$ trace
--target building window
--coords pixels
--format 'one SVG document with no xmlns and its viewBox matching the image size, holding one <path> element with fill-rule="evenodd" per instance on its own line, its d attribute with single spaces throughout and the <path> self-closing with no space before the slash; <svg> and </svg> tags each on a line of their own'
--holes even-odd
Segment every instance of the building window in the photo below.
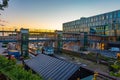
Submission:
<svg viewBox="0 0 120 80">
<path fill-rule="evenodd" d="M 90 18 L 88 18 L 88 22 L 90 23 Z"/>
<path fill-rule="evenodd" d="M 97 17 L 95 17 L 95 21 L 97 21 Z"/>
<path fill-rule="evenodd" d="M 120 19 L 118 19 L 118 23 L 120 23 Z"/>
<path fill-rule="evenodd" d="M 87 24 L 88 20 L 88 19 L 85 20 Z"/>
<path fill-rule="evenodd" d="M 117 17 L 117 13 L 115 11 L 113 14 L 114 19 L 115 18 Z"/>
<path fill-rule="evenodd" d="M 102 19 L 100 15 L 99 18 L 100 21 Z"/>
<path fill-rule="evenodd" d="M 102 15 L 102 20 L 104 20 L 104 15 Z"/>
<path fill-rule="evenodd" d="M 99 22 L 96 22 L 96 26 L 100 25 L 99 24 Z"/>
<path fill-rule="evenodd" d="M 112 18 L 112 13 L 110 13 L 109 16 L 109 18 Z"/>
<path fill-rule="evenodd" d="M 91 22 L 93 22 L 93 18 L 91 18 Z"/>
<path fill-rule="evenodd" d="M 118 16 L 120 19 L 120 11 L 118 11 Z"/>
<path fill-rule="evenodd" d="M 77 21 L 77 24 L 80 24 L 80 21 Z"/>
<path fill-rule="evenodd" d="M 93 17 L 93 23 L 95 21 L 95 17 Z"/>
<path fill-rule="evenodd" d="M 106 14 L 106 19 L 110 18 L 109 17 L 109 14 Z"/>
<path fill-rule="evenodd" d="M 106 20 L 106 14 L 104 14 L 104 20 Z"/>
</svg>

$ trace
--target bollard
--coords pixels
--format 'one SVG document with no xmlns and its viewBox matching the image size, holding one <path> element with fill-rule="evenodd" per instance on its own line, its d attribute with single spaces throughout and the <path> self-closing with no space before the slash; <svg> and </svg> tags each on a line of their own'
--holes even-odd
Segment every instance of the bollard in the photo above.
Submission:
<svg viewBox="0 0 120 80">
<path fill-rule="evenodd" d="M 97 80 L 98 72 L 94 72 L 94 76 L 93 80 Z"/>
</svg>

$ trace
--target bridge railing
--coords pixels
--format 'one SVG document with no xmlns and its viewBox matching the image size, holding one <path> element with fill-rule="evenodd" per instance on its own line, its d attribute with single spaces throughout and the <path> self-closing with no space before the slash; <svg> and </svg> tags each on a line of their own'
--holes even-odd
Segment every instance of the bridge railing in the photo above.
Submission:
<svg viewBox="0 0 120 80">
<path fill-rule="evenodd" d="M 15 36 L 0 36 L 0 40 L 17 40 L 17 37 Z"/>
</svg>

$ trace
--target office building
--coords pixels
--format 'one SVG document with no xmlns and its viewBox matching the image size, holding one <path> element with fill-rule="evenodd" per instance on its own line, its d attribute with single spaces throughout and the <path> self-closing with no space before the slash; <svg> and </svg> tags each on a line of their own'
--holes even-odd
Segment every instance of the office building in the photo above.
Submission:
<svg viewBox="0 0 120 80">
<path fill-rule="evenodd" d="M 120 10 L 116 10 L 118 11 L 114 11 L 102 14 L 89 17 L 83 17 L 77 20 L 64 23 L 63 24 L 63 31 L 66 32 L 86 32 L 90 33 L 90 29 L 94 29 L 96 32 L 96 34 L 104 35 L 108 35 L 111 36 L 115 35 L 114 31 L 116 28 L 117 32 L 117 35 L 120 35 L 120 26 L 119 28 L 120 24 Z"/>
<path fill-rule="evenodd" d="M 116 11 L 109 12 L 93 16 L 87 17 L 83 17 L 77 20 L 72 21 L 64 23 L 63 24 L 63 32 L 67 32 L 80 33 L 87 32 L 88 40 L 89 40 L 88 42 L 88 46 L 92 48 L 105 49 L 107 49 L 113 46 L 116 47 L 120 47 L 118 44 L 119 39 L 120 41 L 120 36 L 119 38 L 120 34 L 120 10 L 116 10 Z M 117 44 L 115 44 L 116 42 Z"/>
</svg>

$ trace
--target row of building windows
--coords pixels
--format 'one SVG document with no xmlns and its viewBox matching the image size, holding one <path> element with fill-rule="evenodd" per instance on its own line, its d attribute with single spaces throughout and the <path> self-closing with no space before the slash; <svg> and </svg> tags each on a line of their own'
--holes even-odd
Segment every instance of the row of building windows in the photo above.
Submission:
<svg viewBox="0 0 120 80">
<path fill-rule="evenodd" d="M 96 32 L 96 34 L 111 35 L 112 37 L 113 33 L 113 31 L 111 34 L 111 30 L 114 30 L 114 28 L 119 31 L 117 33 L 120 31 L 120 24 L 118 24 L 116 25 L 112 28 L 112 26 L 109 26 L 105 25 L 107 26 L 103 26 L 93 27 L 93 28 Z M 64 28 L 64 32 L 90 32 L 90 28 L 88 27 L 84 27 L 80 28 L 68 28 L 65 30 Z"/>
<path fill-rule="evenodd" d="M 110 27 L 110 26 L 115 26 L 115 25 L 118 25 L 120 27 L 120 23 L 116 23 L 116 24 L 105 24 L 104 22 L 102 23 L 102 22 L 99 22 L 97 25 L 96 23 L 92 23 L 87 25 L 74 25 L 74 26 L 70 26 L 70 27 L 63 27 L 63 30 L 66 30 L 66 29 L 76 29 L 76 28 L 79 29 L 79 28 L 86 28 L 86 27 L 96 27 L 96 28 L 98 27 L 99 29 L 101 26 L 107 26 Z M 98 25 L 99 24 L 99 25 Z M 107 28 L 106 29 L 107 29 Z M 118 29 L 119 29 L 119 28 Z"/>
<path fill-rule="evenodd" d="M 118 18 L 120 18 L 120 11 L 116 11 L 114 12 L 106 13 L 104 14 L 91 17 L 85 18 L 84 17 L 79 20 L 74 21 L 66 23 L 63 24 L 63 26 L 77 25 L 90 23 L 102 21 L 106 21 L 105 20 L 107 21 L 116 19 L 115 20 Z"/>
<path fill-rule="evenodd" d="M 115 33 L 110 31 L 114 29 L 118 30 L 119 33 L 120 31 L 120 10 L 118 11 L 116 11 L 112 12 L 99 15 L 90 17 L 87 18 L 83 17 L 79 20 L 77 20 L 69 22 L 63 24 L 63 31 L 66 32 L 90 32 L 90 28 L 92 27 L 93 28 L 97 31 L 97 34 L 110 35 L 115 35 L 113 34 Z"/>
<path fill-rule="evenodd" d="M 64 31 L 65 32 L 89 32 L 89 28 L 76 28 L 72 29 L 70 28 Z"/>
<path fill-rule="evenodd" d="M 108 20 L 99 21 L 90 23 L 85 24 L 75 25 L 64 26 L 62 26 L 66 28 L 71 27 L 75 28 L 77 26 L 82 26 L 80 27 L 85 26 L 91 27 L 89 26 L 94 26 L 107 25 L 111 25 L 109 24 L 113 25 L 111 24 L 116 24 L 120 23 L 120 18 L 119 18 L 115 20 L 110 19 Z M 116 22 L 113 22 L 114 21 Z"/>
</svg>

